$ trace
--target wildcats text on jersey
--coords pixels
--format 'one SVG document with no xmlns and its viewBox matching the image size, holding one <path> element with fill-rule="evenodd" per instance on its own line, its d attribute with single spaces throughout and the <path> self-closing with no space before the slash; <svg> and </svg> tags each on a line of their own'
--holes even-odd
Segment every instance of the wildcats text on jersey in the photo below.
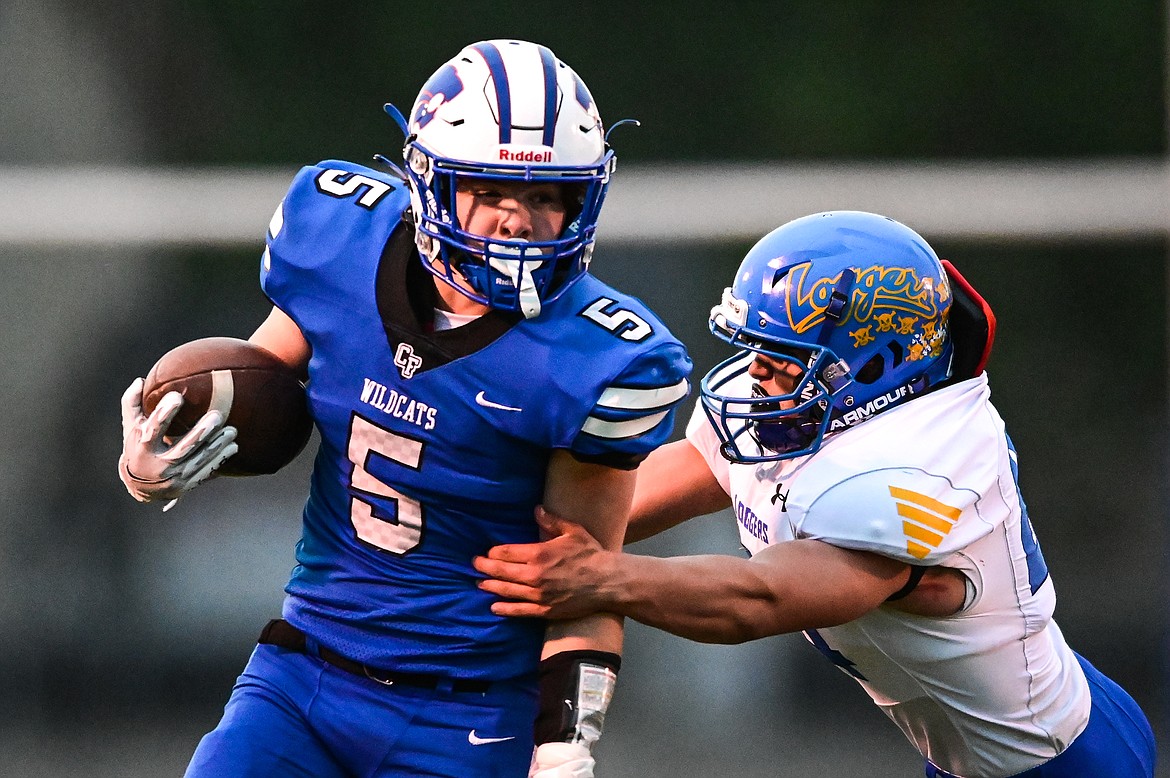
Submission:
<svg viewBox="0 0 1170 778">
<path fill-rule="evenodd" d="M 432 430 L 436 426 L 438 409 L 411 398 L 369 378 L 363 378 L 363 385 L 360 396 L 361 401 L 393 417 L 416 424 L 426 430 Z"/>
</svg>

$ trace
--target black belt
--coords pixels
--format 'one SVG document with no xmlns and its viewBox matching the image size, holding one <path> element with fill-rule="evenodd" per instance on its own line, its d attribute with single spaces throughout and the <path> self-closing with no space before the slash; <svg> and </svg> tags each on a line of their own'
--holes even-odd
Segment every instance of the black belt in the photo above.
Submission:
<svg viewBox="0 0 1170 778">
<path fill-rule="evenodd" d="M 396 672 L 373 668 L 345 657 L 321 645 L 317 652 L 321 659 L 338 668 L 355 675 L 367 678 L 388 686 L 401 685 L 432 690 L 448 686 L 452 692 L 486 693 L 492 685 L 490 681 L 471 679 L 450 679 L 440 675 Z M 277 646 L 301 653 L 309 653 L 305 634 L 282 619 L 274 619 L 267 623 L 257 643 Z"/>
</svg>

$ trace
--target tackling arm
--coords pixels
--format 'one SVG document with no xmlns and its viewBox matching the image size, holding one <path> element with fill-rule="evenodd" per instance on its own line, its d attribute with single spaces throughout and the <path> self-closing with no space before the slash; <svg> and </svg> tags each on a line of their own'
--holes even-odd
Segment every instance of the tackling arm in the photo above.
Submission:
<svg viewBox="0 0 1170 778">
<path fill-rule="evenodd" d="M 906 583 L 910 570 L 905 563 L 867 552 L 842 549 L 816 540 L 800 540 L 772 545 L 749 560 L 712 555 L 663 559 L 632 555 L 610 556 L 601 576 L 600 599 L 603 606 L 648 625 L 700 642 L 737 643 L 783 633 L 832 626 L 851 621 L 880 606 Z"/>
<path fill-rule="evenodd" d="M 717 555 L 658 558 L 617 552 L 603 548 L 574 525 L 551 518 L 550 524 L 560 535 L 547 544 L 498 546 L 476 564 L 481 571 L 496 578 L 480 585 L 508 600 L 493 604 L 493 613 L 512 616 L 562 617 L 597 612 L 615 613 L 686 638 L 708 643 L 739 643 L 772 635 L 846 623 L 878 607 L 907 582 L 910 572 L 908 564 L 867 552 L 842 549 L 817 540 L 799 540 L 772 545 L 749 560 Z"/>
</svg>

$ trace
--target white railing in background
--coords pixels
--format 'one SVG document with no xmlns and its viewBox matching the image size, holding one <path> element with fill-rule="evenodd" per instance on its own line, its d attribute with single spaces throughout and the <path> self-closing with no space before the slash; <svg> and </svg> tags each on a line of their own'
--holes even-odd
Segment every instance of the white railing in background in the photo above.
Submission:
<svg viewBox="0 0 1170 778">
<path fill-rule="evenodd" d="M 902 220 L 932 240 L 942 237 L 1014 240 L 1068 240 L 1163 237 L 1170 235 L 1170 163 L 1158 158 L 1045 162 L 944 162 L 779 164 L 621 165 L 599 228 L 602 240 L 631 242 L 752 240 L 790 218 L 818 211 L 844 208 L 874 211 Z M 294 169 L 0 167 L 0 245 L 225 246 L 259 244 L 272 211 L 294 174 Z"/>
</svg>

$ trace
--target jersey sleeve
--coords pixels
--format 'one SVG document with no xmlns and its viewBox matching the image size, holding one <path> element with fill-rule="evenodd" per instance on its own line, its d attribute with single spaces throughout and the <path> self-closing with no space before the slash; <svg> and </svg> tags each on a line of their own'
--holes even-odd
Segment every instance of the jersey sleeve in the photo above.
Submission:
<svg viewBox="0 0 1170 778">
<path fill-rule="evenodd" d="M 692 363 L 684 347 L 677 341 L 669 339 L 652 350 L 641 352 L 617 375 L 611 380 L 589 412 L 570 450 L 577 459 L 624 469 L 633 469 L 654 449 L 668 440 L 673 430 L 675 413 L 690 391 L 689 377 Z"/>
<path fill-rule="evenodd" d="M 990 533 L 994 525 L 980 516 L 977 493 L 973 490 L 954 487 L 948 478 L 912 468 L 890 468 L 865 472 L 841 481 L 825 491 L 808 507 L 796 528 L 798 537 L 817 539 L 839 547 L 868 551 L 915 565 L 934 565 Z"/>
</svg>

